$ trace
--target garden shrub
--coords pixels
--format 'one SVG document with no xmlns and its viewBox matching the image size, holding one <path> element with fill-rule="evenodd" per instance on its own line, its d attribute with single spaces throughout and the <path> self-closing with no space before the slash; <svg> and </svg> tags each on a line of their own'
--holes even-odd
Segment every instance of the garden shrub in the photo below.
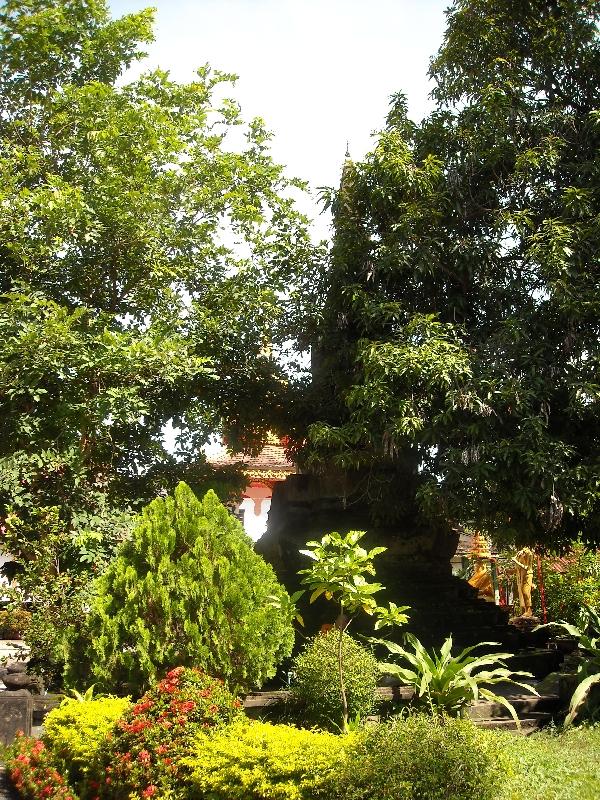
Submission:
<svg viewBox="0 0 600 800">
<path fill-rule="evenodd" d="M 291 697 L 292 705 L 296 706 L 299 719 L 329 729 L 339 729 L 342 718 L 342 703 L 340 693 L 338 670 L 338 652 L 339 630 L 333 629 L 325 633 L 318 634 L 295 659 L 293 667 L 295 675 Z M 349 718 L 364 717 L 373 710 L 375 703 L 375 690 L 380 672 L 377 660 L 372 653 L 347 634 L 342 633 L 342 642 L 345 687 L 347 696 Z"/>
<path fill-rule="evenodd" d="M 222 681 L 210 677 L 196 669 L 179 667 L 172 670 L 124 714 L 100 751 L 81 794 L 83 799 L 118 800 L 151 797 L 187 798 L 185 774 L 181 770 L 180 762 L 182 757 L 189 754 L 193 741 L 199 734 L 232 722 L 242 716 L 241 703 L 225 686 Z"/>
<path fill-rule="evenodd" d="M 285 725 L 245 721 L 219 731 L 210 736 L 202 736 L 197 739 L 194 755 L 183 762 L 191 772 L 192 797 L 208 797 L 212 800 L 309 800 L 330 796 L 322 794 L 323 788 L 332 783 L 329 777 L 335 763 L 343 759 L 345 750 L 353 740 L 353 735 L 339 736 L 330 733 L 304 730 Z"/>
<path fill-rule="evenodd" d="M 339 761 L 335 772 L 330 775 L 331 782 L 328 797 L 346 800 L 462 800 L 495 800 L 505 772 L 505 763 L 495 742 L 475 727 L 471 721 L 451 718 L 440 719 L 419 715 L 414 715 L 403 719 L 367 728 L 356 738 L 345 759 Z"/>
<path fill-rule="evenodd" d="M 123 543 L 115 560 L 97 581 L 89 621 L 88 661 L 82 660 L 74 642 L 67 676 L 75 685 L 89 679 L 85 672 L 87 666 L 96 685 L 117 694 L 141 694 L 160 673 L 179 664 L 199 667 L 241 689 L 258 686 L 274 674 L 278 663 L 291 652 L 295 635 L 289 617 L 279 610 L 290 602 L 285 591 L 277 581 L 271 566 L 252 550 L 252 543 L 238 520 L 229 514 L 212 490 L 200 502 L 186 484 L 180 483 L 172 497 L 155 499 L 140 515 L 131 539 Z"/>
<path fill-rule="evenodd" d="M 89 700 L 66 699 L 59 707 L 52 710 L 45 718 L 44 725 L 43 741 L 51 752 L 55 762 L 73 787 L 77 787 L 88 773 L 91 764 L 97 756 L 99 749 L 117 722 L 131 706 L 131 702 L 127 699 L 111 697 L 103 697 Z"/>
<path fill-rule="evenodd" d="M 10 608 L 0 611 L 0 639 L 21 639 L 23 635 L 27 630 L 31 617 L 31 613 L 24 609 L 15 609 Z"/>
<path fill-rule="evenodd" d="M 563 621 L 578 626 L 582 623 L 581 612 L 583 607 L 587 606 L 600 611 L 600 553 L 588 550 L 582 544 L 576 543 L 568 554 L 563 557 L 548 557 L 544 559 L 543 575 L 546 606 L 549 620 L 554 621 Z"/>
<path fill-rule="evenodd" d="M 46 749 L 42 741 L 20 735 L 9 749 L 6 761 L 7 774 L 22 800 L 77 800 L 76 796 L 63 777 L 56 769 L 51 753 Z"/>
</svg>

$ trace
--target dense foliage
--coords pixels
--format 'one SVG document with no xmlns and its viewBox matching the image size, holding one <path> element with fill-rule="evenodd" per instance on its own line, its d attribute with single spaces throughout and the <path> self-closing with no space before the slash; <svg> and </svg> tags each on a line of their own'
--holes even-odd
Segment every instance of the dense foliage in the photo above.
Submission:
<svg viewBox="0 0 600 800">
<path fill-rule="evenodd" d="M 252 722 L 234 726 L 209 737 L 197 738 L 191 757 L 184 762 L 191 773 L 190 782 L 196 797 L 209 797 L 215 800 L 297 800 L 336 797 L 331 791 L 334 785 L 336 764 L 343 759 L 351 739 L 322 732 L 302 730 L 291 726 Z"/>
<path fill-rule="evenodd" d="M 561 557 L 549 555 L 543 560 L 543 585 L 548 618 L 553 621 L 563 621 L 575 625 L 581 625 L 586 606 L 600 612 L 600 554 L 595 551 L 586 550 L 581 544 L 576 543 L 571 550 Z"/>
<path fill-rule="evenodd" d="M 393 798 L 397 800 L 472 800 L 496 800 L 498 790 L 503 782 L 506 763 L 498 746 L 468 721 L 449 719 L 435 721 L 427 717 L 416 715 L 384 725 L 369 728 L 352 742 L 344 760 L 340 760 L 331 797 L 347 800 L 372 800 L 376 798 Z"/>
<path fill-rule="evenodd" d="M 24 633 L 30 624 L 31 616 L 30 612 L 23 609 L 9 609 L 0 611 L 0 639 L 21 639 Z"/>
<path fill-rule="evenodd" d="M 376 515 L 412 532 L 420 520 L 470 520 L 502 539 L 561 544 L 578 537 L 595 542 L 600 536 L 599 448 L 599 253 L 598 207 L 600 75 L 599 4 L 575 1 L 456 0 L 449 10 L 445 40 L 431 67 L 437 109 L 418 126 L 408 119 L 404 98 L 396 97 L 375 148 L 362 164 L 346 163 L 339 192 L 332 195 L 336 234 L 329 264 L 327 302 L 316 350 L 311 442 L 305 458 L 312 464 L 331 464 L 361 475 L 361 502 L 367 496 Z"/>
<path fill-rule="evenodd" d="M 332 629 L 326 633 L 318 634 L 293 661 L 293 680 L 291 688 L 291 698 L 299 718 L 308 724 L 316 724 L 326 729 L 339 730 L 342 725 L 343 716 L 338 673 L 338 652 L 340 631 Z M 347 703 L 347 715 L 349 719 L 365 718 L 375 707 L 375 691 L 380 673 L 378 662 L 372 653 L 346 633 L 341 633 L 342 639 L 343 676 Z"/>
<path fill-rule="evenodd" d="M 197 666 L 237 687 L 259 686 L 274 673 L 279 662 L 291 652 L 294 634 L 290 620 L 278 610 L 288 597 L 269 566 L 253 551 L 251 542 L 241 526 L 210 490 L 201 502 L 186 484 L 180 483 L 172 497 L 155 499 L 141 514 L 131 537 L 95 584 L 86 630 L 71 642 L 70 677 L 85 685 L 90 679 L 107 690 L 125 694 L 143 691 L 162 672 L 177 665 Z"/>
<path fill-rule="evenodd" d="M 234 77 L 201 66 L 194 81 L 180 85 L 159 69 L 126 83 L 125 70 L 144 56 L 143 47 L 152 40 L 152 10 L 110 19 L 107 0 L 7 0 L 0 8 L 0 520 L 9 513 L 23 534 L 23 547 L 45 534 L 44 515 L 55 516 L 66 538 L 60 554 L 63 569 L 95 562 L 95 551 L 110 555 L 123 510 L 149 500 L 162 488 L 172 488 L 183 475 L 191 484 L 211 485 L 201 447 L 208 435 L 228 424 L 230 441 L 235 444 L 245 430 L 247 446 L 255 446 L 268 426 L 275 423 L 269 404 L 286 389 L 275 356 L 279 342 L 290 340 L 288 300 L 300 284 L 312 254 L 304 220 L 295 210 L 290 194 L 303 188 L 297 181 L 288 181 L 268 153 L 269 134 L 260 118 L 245 124 L 235 101 L 227 96 Z M 179 432 L 175 453 L 166 450 L 162 432 L 169 421 Z"/>
</svg>

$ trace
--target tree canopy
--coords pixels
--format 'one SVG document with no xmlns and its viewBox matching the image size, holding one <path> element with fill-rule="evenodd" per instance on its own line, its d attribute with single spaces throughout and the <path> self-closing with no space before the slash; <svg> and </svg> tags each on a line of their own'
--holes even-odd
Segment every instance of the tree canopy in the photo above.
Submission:
<svg viewBox="0 0 600 800">
<path fill-rule="evenodd" d="M 127 83 L 126 69 L 144 56 L 143 46 L 152 40 L 152 12 L 148 10 L 111 20 L 105 0 L 7 0 L 0 10 L 0 504 L 0 516 L 10 508 L 24 519 L 34 507 L 60 507 L 62 522 L 76 532 L 112 507 L 141 502 L 174 485 L 181 476 L 196 486 L 206 477 L 201 450 L 209 434 L 226 427 L 233 444 L 245 434 L 247 447 L 255 446 L 274 419 L 268 408 L 285 392 L 285 382 L 271 349 L 290 338 L 289 299 L 299 290 L 314 258 L 305 220 L 294 208 L 293 196 L 304 185 L 288 178 L 268 154 L 269 134 L 260 118 L 244 123 L 237 102 L 227 96 L 235 77 L 201 66 L 193 82 L 180 84 L 158 69 Z M 162 432 L 169 421 L 180 433 L 175 454 L 166 450 Z"/>
<path fill-rule="evenodd" d="M 470 521 L 505 539 L 560 545 L 582 535 L 586 541 L 600 541 L 600 354 L 599 229 L 600 55 L 598 3 L 566 0 L 457 0 L 447 12 L 447 28 L 442 48 L 430 64 L 436 110 L 419 125 L 409 120 L 403 96 L 396 96 L 374 150 L 362 163 L 346 162 L 339 191 L 331 195 L 336 235 L 327 272 L 327 298 L 316 349 L 311 440 L 304 456 L 309 464 L 331 463 L 363 474 L 375 515 L 414 527 L 414 519 Z"/>
</svg>

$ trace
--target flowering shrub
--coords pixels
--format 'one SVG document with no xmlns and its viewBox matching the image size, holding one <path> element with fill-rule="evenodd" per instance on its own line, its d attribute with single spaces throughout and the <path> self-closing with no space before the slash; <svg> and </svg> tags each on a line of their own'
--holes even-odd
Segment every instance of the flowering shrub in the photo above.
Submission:
<svg viewBox="0 0 600 800">
<path fill-rule="evenodd" d="M 20 735 L 10 749 L 6 762 L 7 773 L 18 792 L 21 800 L 76 800 L 76 796 L 54 766 L 51 753 L 47 750 L 42 741 Z"/>
<path fill-rule="evenodd" d="M 179 667 L 172 670 L 137 702 L 116 725 L 114 732 L 109 734 L 82 792 L 83 800 L 134 800 L 155 797 L 160 799 L 185 797 L 186 776 L 180 763 L 181 757 L 187 755 L 195 735 L 232 721 L 241 715 L 241 704 L 221 682 L 194 668 Z"/>
</svg>

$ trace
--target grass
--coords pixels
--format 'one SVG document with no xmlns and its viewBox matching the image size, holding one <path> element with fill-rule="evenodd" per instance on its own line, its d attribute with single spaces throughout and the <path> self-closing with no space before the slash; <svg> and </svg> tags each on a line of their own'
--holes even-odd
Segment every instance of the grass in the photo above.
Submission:
<svg viewBox="0 0 600 800">
<path fill-rule="evenodd" d="M 561 732 L 550 730 L 524 737 L 504 732 L 490 732 L 490 736 L 497 737 L 500 749 L 505 753 L 513 770 L 498 800 L 600 800 L 600 725 L 572 728 Z"/>
</svg>

